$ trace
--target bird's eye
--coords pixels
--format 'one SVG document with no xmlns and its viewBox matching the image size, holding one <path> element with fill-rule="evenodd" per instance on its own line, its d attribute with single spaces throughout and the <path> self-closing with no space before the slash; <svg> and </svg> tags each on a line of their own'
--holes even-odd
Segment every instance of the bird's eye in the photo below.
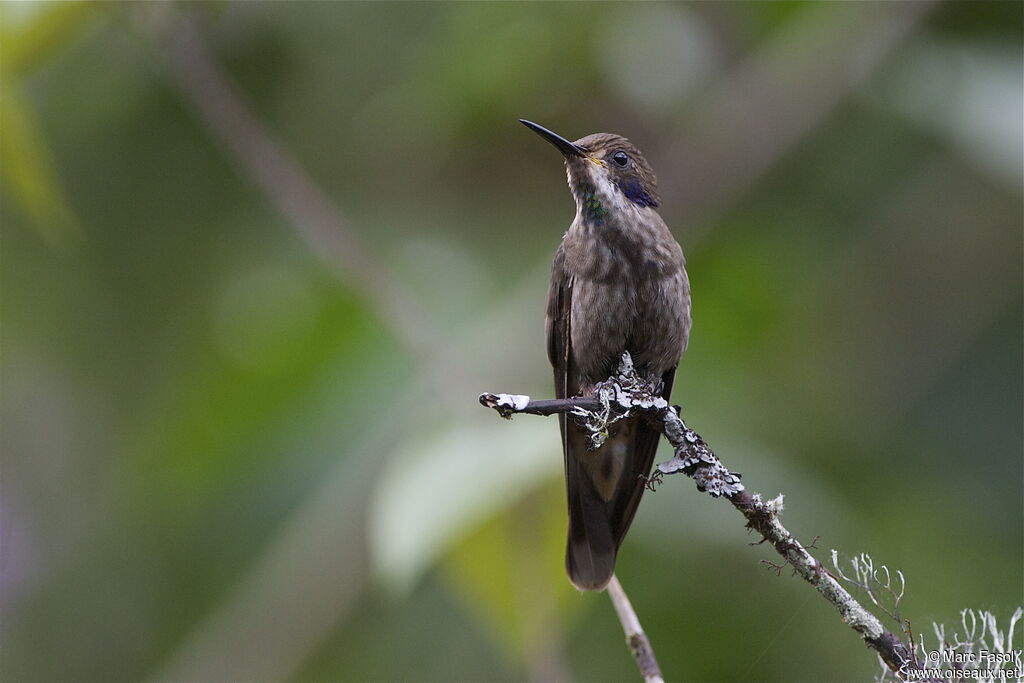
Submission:
<svg viewBox="0 0 1024 683">
<path fill-rule="evenodd" d="M 617 151 L 612 155 L 612 159 L 617 165 L 621 167 L 625 167 L 629 162 L 629 158 L 625 152 L 621 151 Z"/>
</svg>

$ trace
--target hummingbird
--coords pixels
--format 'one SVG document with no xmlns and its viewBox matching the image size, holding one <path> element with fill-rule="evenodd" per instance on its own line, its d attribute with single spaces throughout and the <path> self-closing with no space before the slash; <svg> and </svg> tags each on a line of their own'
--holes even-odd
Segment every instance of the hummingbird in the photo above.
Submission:
<svg viewBox="0 0 1024 683">
<path fill-rule="evenodd" d="M 687 346 L 691 324 L 690 288 L 683 252 L 657 211 L 660 202 L 655 175 L 638 148 L 622 136 L 598 132 L 572 142 L 533 122 L 519 121 L 553 145 L 564 157 L 568 183 L 576 204 L 576 214 L 555 253 L 552 264 L 545 319 L 547 353 L 554 372 L 555 393 L 558 398 L 594 396 L 597 384 L 613 375 L 625 350 L 631 354 L 637 373 L 657 387 L 667 401 L 678 363 Z M 612 577 L 617 553 L 642 497 L 660 438 L 660 430 L 636 415 L 611 424 L 605 443 L 593 450 L 585 427 L 559 414 L 568 507 L 566 570 L 571 583 L 579 590 L 603 590 Z"/>
</svg>

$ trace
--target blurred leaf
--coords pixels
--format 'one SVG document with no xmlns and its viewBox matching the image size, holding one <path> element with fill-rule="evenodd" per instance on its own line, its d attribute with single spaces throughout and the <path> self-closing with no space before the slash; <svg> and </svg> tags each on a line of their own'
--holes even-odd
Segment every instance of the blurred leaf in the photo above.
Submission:
<svg viewBox="0 0 1024 683">
<path fill-rule="evenodd" d="M 43 236 L 54 246 L 63 244 L 78 227 L 70 207 L 64 199 L 54 167 L 34 115 L 13 84 L 5 78 L 0 87 L 0 178 L 16 202 Z"/>
<path fill-rule="evenodd" d="M 108 6 L 100 3 L 0 3 L 0 179 L 9 188 L 14 200 L 48 242 L 56 246 L 66 242 L 78 224 L 60 188 L 58 177 L 43 135 L 30 106 L 20 92 L 21 81 L 26 73 L 65 48 L 69 42 L 80 34 L 82 29 L 107 10 Z"/>
<path fill-rule="evenodd" d="M 434 434 L 416 434 L 392 456 L 371 501 L 369 514 L 371 559 L 375 570 L 392 589 L 403 591 L 411 589 L 419 575 L 452 546 L 456 539 L 490 515 L 514 501 L 560 470 L 557 434 L 554 425 L 543 420 L 518 420 L 514 427 L 488 414 L 476 419 L 442 429 Z"/>
<path fill-rule="evenodd" d="M 898 68 L 889 73 L 874 99 L 883 106 L 891 108 L 915 123 L 942 136 L 958 148 L 966 158 L 1012 190 L 1020 191 L 1022 170 L 1021 149 L 1024 144 L 1021 122 L 1023 117 L 1020 82 L 1020 42 L 936 40 L 919 40 L 906 50 L 907 56 Z"/>
<path fill-rule="evenodd" d="M 545 649 L 565 622 L 567 614 L 584 605 L 564 573 L 564 554 L 566 527 L 564 488 L 561 479 L 553 479 L 544 486 L 526 496 L 524 500 L 494 515 L 467 534 L 453 549 L 443 565 L 452 587 L 463 599 L 466 608 L 487 624 L 489 632 L 503 645 L 506 652 L 520 659 L 528 658 Z"/>
<path fill-rule="evenodd" d="M 22 73 L 36 66 L 61 50 L 87 26 L 111 6 L 103 3 L 75 2 L 33 3 L 0 3 L 0 62 L 6 77 Z"/>
</svg>

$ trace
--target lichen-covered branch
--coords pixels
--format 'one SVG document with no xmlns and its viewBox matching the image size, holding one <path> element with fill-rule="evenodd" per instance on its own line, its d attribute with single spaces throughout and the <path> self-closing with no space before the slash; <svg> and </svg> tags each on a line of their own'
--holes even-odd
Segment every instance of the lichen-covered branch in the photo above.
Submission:
<svg viewBox="0 0 1024 683">
<path fill-rule="evenodd" d="M 889 669 L 896 672 L 906 665 L 917 665 L 915 657 L 895 634 L 885 629 L 877 618 L 860 604 L 836 579 L 780 522 L 778 515 L 782 508 L 782 495 L 771 501 L 764 501 L 760 495 L 742 491 L 726 498 L 747 518 L 747 526 L 760 534 L 792 568 L 794 572 L 813 586 L 839 613 L 842 620 L 856 632 L 870 648 L 874 649 Z"/>
<path fill-rule="evenodd" d="M 562 413 L 576 415 L 593 429 L 600 430 L 602 421 L 609 422 L 628 414 L 643 415 L 660 424 L 663 432 L 675 451 L 670 460 L 657 466 L 652 483 L 664 476 L 681 472 L 695 480 L 698 489 L 715 497 L 725 497 L 745 518 L 747 527 L 758 533 L 785 560 L 783 566 L 790 565 L 794 572 L 810 584 L 836 609 L 844 623 L 851 627 L 893 672 L 918 663 L 914 653 L 893 633 L 885 629 L 879 619 L 861 605 L 821 563 L 780 523 L 779 514 L 783 508 L 783 496 L 766 501 L 759 494 L 748 492 L 740 481 L 741 475 L 727 469 L 699 435 L 687 426 L 680 416 L 679 410 L 653 394 L 636 375 L 627 352 L 617 374 L 600 386 L 595 397 L 533 401 L 529 396 L 505 394 L 484 394 L 479 397 L 482 405 L 494 409 L 507 419 L 516 413 L 547 415 Z"/>
</svg>

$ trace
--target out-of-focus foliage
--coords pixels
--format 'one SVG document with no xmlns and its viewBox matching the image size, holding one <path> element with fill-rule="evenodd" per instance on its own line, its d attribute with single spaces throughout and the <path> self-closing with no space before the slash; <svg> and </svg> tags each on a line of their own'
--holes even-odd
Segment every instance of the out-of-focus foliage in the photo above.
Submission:
<svg viewBox="0 0 1024 683">
<path fill-rule="evenodd" d="M 63 48 L 96 14 L 96 10 L 83 3 L 60 3 L 47 8 L 27 4 L 18 8 L 10 4 L 0 6 L 0 138 L 0 175 L 11 197 L 40 232 L 55 245 L 62 242 L 74 220 L 59 185 L 50 155 L 34 115 L 19 88 L 22 78 L 35 67 Z"/>
<path fill-rule="evenodd" d="M 0 4 L 0 272 L 2 403 L 0 512 L 0 671 L 4 680 L 631 680 L 637 675 L 606 597 L 574 592 L 562 572 L 564 505 L 556 423 L 535 418 L 504 423 L 474 404 L 481 390 L 551 394 L 541 323 L 547 264 L 573 212 L 558 155 L 515 122 L 525 116 L 573 138 L 604 129 L 630 136 L 659 172 L 664 216 L 687 252 L 696 322 L 674 395 L 688 420 L 755 491 L 786 494 L 788 528 L 848 555 L 865 551 L 908 576 L 903 613 L 923 626 L 979 605 L 1005 620 L 1019 601 L 1022 578 L 1021 4 L 1000 2 L 788 3 L 476 3 Z M 863 680 L 877 669 L 869 653 L 807 585 L 764 569 L 736 512 L 672 479 L 642 504 L 617 569 L 672 680 Z M 333 268 L 243 170 L 220 131 L 210 127 L 169 69 L 177 27 L 190 15 L 248 106 L 342 211 L 342 221 L 369 250 L 371 278 Z M 394 315 L 364 295 L 388 281 L 407 294 L 436 345 L 413 348 Z"/>
</svg>

